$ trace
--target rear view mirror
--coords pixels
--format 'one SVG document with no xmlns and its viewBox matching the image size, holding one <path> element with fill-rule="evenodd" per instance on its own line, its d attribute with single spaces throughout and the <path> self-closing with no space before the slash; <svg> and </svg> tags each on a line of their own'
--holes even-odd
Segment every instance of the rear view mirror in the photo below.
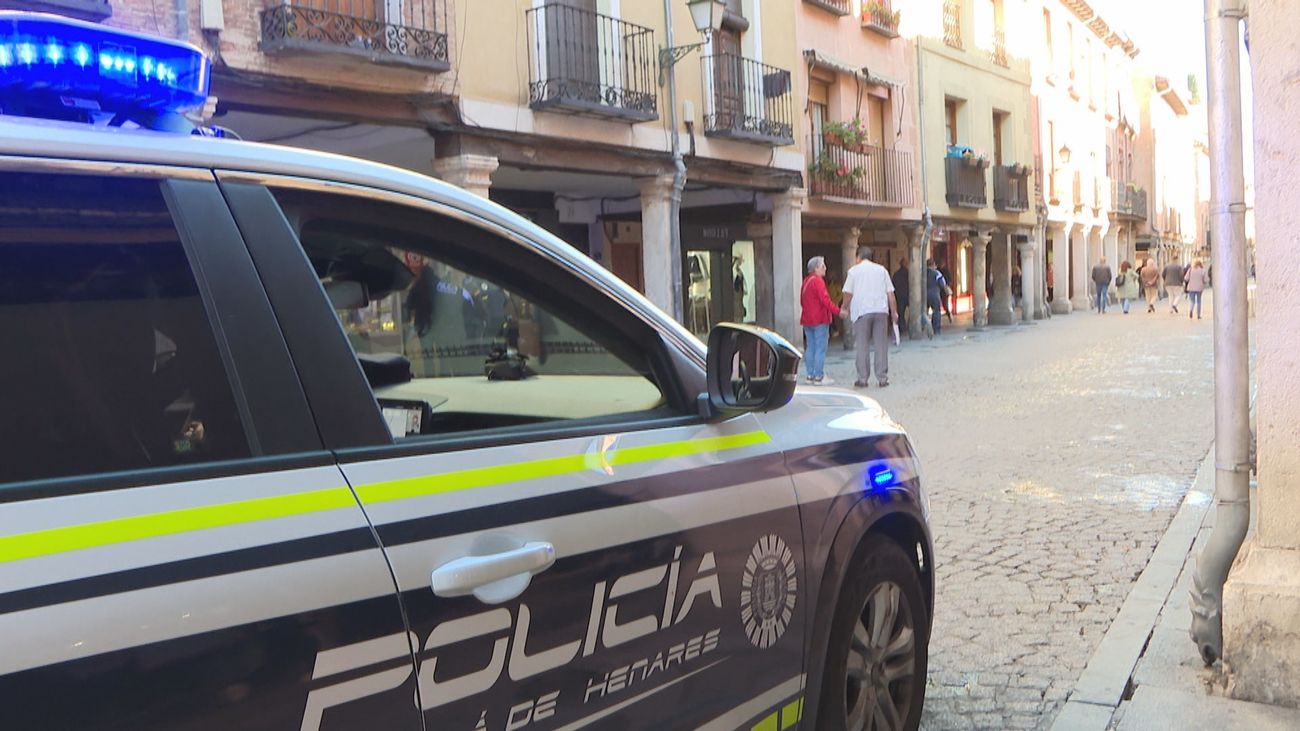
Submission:
<svg viewBox="0 0 1300 731">
<path fill-rule="evenodd" d="M 333 308 L 337 310 L 346 310 L 357 309 L 367 306 L 370 302 L 366 286 L 360 282 L 349 280 L 333 280 L 325 283 L 324 288 Z"/>
<path fill-rule="evenodd" d="M 784 406 L 792 398 L 797 382 L 797 371 L 801 356 L 796 348 L 775 332 L 753 326 L 728 323 L 721 323 L 710 331 L 707 356 L 708 404 L 710 415 L 727 415 L 746 412 L 767 412 Z"/>
</svg>

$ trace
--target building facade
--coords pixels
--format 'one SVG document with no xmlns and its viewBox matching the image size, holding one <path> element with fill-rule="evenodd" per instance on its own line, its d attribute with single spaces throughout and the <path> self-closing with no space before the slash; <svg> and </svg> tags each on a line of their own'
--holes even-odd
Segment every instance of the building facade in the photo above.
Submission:
<svg viewBox="0 0 1300 731">
<path fill-rule="evenodd" d="M 919 202 L 918 101 L 914 79 L 915 43 L 899 33 L 904 10 L 893 10 L 889 3 L 840 0 L 802 0 L 797 7 L 796 34 L 802 58 L 799 75 L 808 201 L 803 214 L 803 260 L 822 255 L 828 264 L 827 280 L 833 293 L 837 292 L 860 244 L 872 245 L 874 259 L 893 272 L 908 253 L 908 242 L 919 242 L 921 211 Z"/>
<path fill-rule="evenodd" d="M 1023 0 L 937 0 L 908 8 L 915 20 L 921 147 L 923 151 L 922 202 L 932 221 L 928 250 L 952 286 L 952 310 L 973 312 L 975 324 L 1010 324 L 1020 317 L 1033 317 L 1033 284 L 1040 254 L 1032 236 L 1035 220 L 1029 181 L 1033 167 L 1029 55 L 1033 49 L 1025 31 L 1031 5 Z M 1013 280 L 1029 284 L 1029 297 L 1013 290 Z M 1017 314 L 1015 307 L 1023 300 L 1032 304 Z"/>
<path fill-rule="evenodd" d="M 1136 239 L 1136 228 L 1146 211 L 1139 203 L 1143 195 L 1133 174 L 1134 152 L 1140 120 L 1131 86 L 1132 60 L 1140 50 L 1083 0 L 1052 0 L 1042 3 L 1038 22 L 1040 45 L 1033 67 L 1035 93 L 1039 104 L 1038 159 L 1042 168 L 1045 221 L 1042 232 L 1051 308 L 1057 315 L 1090 308 L 1094 294 L 1089 272 L 1104 258 L 1115 272 Z"/>
</svg>

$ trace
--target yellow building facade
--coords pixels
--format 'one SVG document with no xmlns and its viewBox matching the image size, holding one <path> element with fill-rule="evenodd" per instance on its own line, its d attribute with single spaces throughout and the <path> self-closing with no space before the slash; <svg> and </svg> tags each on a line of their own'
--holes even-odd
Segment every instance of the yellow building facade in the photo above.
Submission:
<svg viewBox="0 0 1300 731">
<path fill-rule="evenodd" d="M 1029 181 L 1033 165 L 1028 26 L 1032 5 L 1020 0 L 933 0 L 910 8 L 902 27 L 917 36 L 917 84 L 920 100 L 920 137 L 923 154 L 922 203 L 932 220 L 929 251 L 954 292 L 946 305 L 955 312 L 974 311 L 975 324 L 1011 324 L 1017 317 L 1014 309 L 1023 298 L 1023 284 L 1034 280 L 1032 272 L 1037 255 L 1032 232 L 1036 219 Z"/>
</svg>

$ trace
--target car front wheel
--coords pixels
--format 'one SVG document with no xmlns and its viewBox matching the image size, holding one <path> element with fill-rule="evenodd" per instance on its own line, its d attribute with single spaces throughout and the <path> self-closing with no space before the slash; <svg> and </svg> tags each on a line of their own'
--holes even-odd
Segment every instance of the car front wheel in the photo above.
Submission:
<svg viewBox="0 0 1300 731">
<path fill-rule="evenodd" d="M 831 630 L 819 728 L 852 731 L 914 731 L 919 728 L 926 679 L 929 620 L 918 570 L 905 552 L 893 540 L 880 536 L 869 537 L 857 555 L 857 562 L 842 588 Z"/>
</svg>

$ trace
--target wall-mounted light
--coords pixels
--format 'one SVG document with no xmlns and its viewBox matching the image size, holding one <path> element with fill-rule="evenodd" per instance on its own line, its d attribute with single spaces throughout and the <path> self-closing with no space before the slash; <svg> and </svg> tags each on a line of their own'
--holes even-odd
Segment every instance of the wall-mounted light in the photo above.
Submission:
<svg viewBox="0 0 1300 731">
<path fill-rule="evenodd" d="M 1071 150 L 1067 145 L 1063 145 L 1058 152 L 1059 159 L 1064 164 L 1068 164 L 1071 158 Z"/>
<path fill-rule="evenodd" d="M 721 28 L 725 6 L 724 0 L 687 0 L 687 6 L 697 31 L 707 37 Z M 675 64 L 692 51 L 703 46 L 703 42 L 660 48 L 659 56 L 660 85 L 667 84 L 667 75 Z M 671 24 L 671 16 L 668 20 Z"/>
</svg>

